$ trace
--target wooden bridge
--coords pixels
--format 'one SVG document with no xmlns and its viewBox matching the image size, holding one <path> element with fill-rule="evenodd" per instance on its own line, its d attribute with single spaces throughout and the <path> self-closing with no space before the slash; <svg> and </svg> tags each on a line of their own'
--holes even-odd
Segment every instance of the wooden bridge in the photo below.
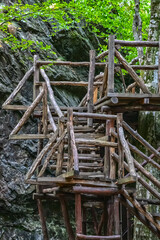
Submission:
<svg viewBox="0 0 160 240">
<path fill-rule="evenodd" d="M 115 239 L 132 240 L 133 236 L 132 216 L 136 216 L 141 222 L 160 238 L 159 212 L 153 213 L 149 211 L 151 205 L 160 205 L 160 181 L 150 172 L 145 167 L 149 165 L 160 171 L 160 148 L 156 149 L 152 146 L 136 131 L 124 121 L 122 112 L 138 110 L 160 111 L 160 92 L 158 88 L 157 93 L 152 94 L 145 83 L 136 72 L 136 70 L 158 70 L 160 79 L 160 64 L 152 66 L 146 65 L 133 65 L 127 62 L 121 54 L 119 50 L 121 46 L 160 47 L 159 42 L 132 42 L 116 40 L 110 35 L 108 50 L 96 57 L 94 49 L 90 51 L 90 62 L 60 62 L 40 61 L 36 55 L 34 59 L 34 65 L 25 75 L 16 88 L 3 105 L 3 109 L 26 111 L 8 138 L 17 140 L 38 139 L 37 156 L 26 175 L 26 182 L 37 186 L 36 191 L 33 196 L 37 201 L 39 213 L 45 240 L 49 240 L 46 221 L 43 210 L 42 200 L 53 199 L 59 199 L 69 240 L 80 239 L 106 239 L 111 240 Z M 58 65 L 67 65 L 73 67 L 85 66 L 89 68 L 88 82 L 50 81 L 42 66 L 49 64 Z M 54 96 L 54 86 L 62 85 L 87 87 L 87 92 L 78 107 L 59 107 Z M 25 83 L 33 75 L 33 103 L 29 106 L 10 104 L 14 99 Z M 34 134 L 22 133 L 22 128 L 31 115 L 38 119 L 38 132 Z M 67 204 L 71 199 L 75 202 L 75 215 L 76 233 L 72 230 Z M 150 199 L 143 199 L 139 197 L 136 188 L 137 181 L 149 193 Z M 123 92 L 116 92 L 115 73 L 121 72 Z M 126 85 L 121 69 L 126 69 L 133 79 L 133 83 Z M 95 67 L 104 69 L 105 73 L 95 76 Z M 142 146 L 151 154 L 148 156 L 140 150 Z M 108 55 L 106 62 L 100 61 Z M 120 63 L 114 63 L 115 56 Z M 89 215 L 92 221 L 87 220 Z"/>
</svg>

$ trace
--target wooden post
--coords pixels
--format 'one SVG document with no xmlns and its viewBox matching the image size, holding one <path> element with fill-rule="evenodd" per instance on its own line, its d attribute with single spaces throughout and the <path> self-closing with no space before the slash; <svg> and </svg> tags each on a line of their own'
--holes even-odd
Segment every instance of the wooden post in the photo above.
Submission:
<svg viewBox="0 0 160 240">
<path fill-rule="evenodd" d="M 117 196 L 114 196 L 114 234 L 116 235 L 120 235 L 120 211 L 119 206 L 120 208 L 119 201 L 119 200 Z"/>
<path fill-rule="evenodd" d="M 100 98 L 104 97 L 106 95 L 107 91 L 107 87 L 108 83 L 107 84 L 108 76 L 108 64 L 107 62 L 104 70 L 103 81 L 101 88 L 100 97 Z"/>
<path fill-rule="evenodd" d="M 61 205 L 62 212 L 66 228 L 68 233 L 69 239 L 70 240 L 75 240 L 75 238 L 72 227 L 70 221 L 69 215 L 68 212 L 67 205 L 64 195 L 59 195 L 59 197 Z"/>
<path fill-rule="evenodd" d="M 93 85 L 94 81 L 95 69 L 95 50 L 90 50 L 90 65 L 89 72 L 88 87 L 88 112 L 92 113 L 93 111 Z M 93 119 L 88 119 L 88 126 L 90 126 L 90 128 L 93 124 Z"/>
<path fill-rule="evenodd" d="M 36 83 L 40 82 L 39 81 L 39 66 L 37 65 L 38 57 L 39 59 L 38 55 L 34 55 L 34 66 L 33 64 L 34 68 L 34 77 L 33 92 L 33 99 L 34 101 L 39 92 L 36 86 Z"/>
<path fill-rule="evenodd" d="M 115 42 L 114 38 L 115 39 L 114 35 L 110 35 L 109 40 L 109 44 L 108 42 L 109 48 L 109 56 L 108 61 L 109 59 L 108 66 L 108 85 L 107 90 L 108 88 L 108 93 L 113 93 L 114 91 L 114 62 L 115 48 L 115 44 L 114 40 Z"/>
<path fill-rule="evenodd" d="M 43 99 L 43 111 L 42 116 L 43 128 L 43 132 L 45 136 L 47 133 L 48 122 L 47 115 L 48 117 L 47 110 L 47 88 L 46 83 L 43 83 L 44 94 Z"/>
<path fill-rule="evenodd" d="M 124 151 L 121 144 L 119 134 L 117 134 L 118 140 L 118 150 L 119 156 L 118 171 L 118 176 L 119 178 L 123 178 L 124 176 Z M 122 127 L 123 114 L 119 113 L 118 115 L 117 113 L 117 128 L 118 130 L 121 125 Z"/>
<path fill-rule="evenodd" d="M 75 196 L 75 213 L 76 229 L 76 235 L 77 233 L 81 234 L 82 232 L 82 216 L 81 201 L 81 195 L 80 193 L 76 193 Z"/>
<path fill-rule="evenodd" d="M 105 147 L 104 163 L 104 174 L 106 178 L 109 178 L 110 166 L 110 149 L 109 147 Z M 111 137 L 110 134 L 111 121 L 109 120 L 107 120 L 106 123 L 106 136 L 108 137 L 108 141 L 109 141 Z"/>
<path fill-rule="evenodd" d="M 82 223 L 82 230 L 83 234 L 86 234 L 86 219 L 87 221 L 86 214 L 86 209 L 83 205 L 82 207 L 82 220 L 83 218 Z"/>
<path fill-rule="evenodd" d="M 115 148 L 110 148 L 110 177 L 111 179 L 115 179 L 116 175 L 116 164 L 112 157 L 112 155 L 115 151 Z M 111 123 L 110 132 L 113 128 L 114 130 L 114 122 L 116 121 L 112 120 Z M 111 142 L 115 142 L 115 137 L 113 136 L 111 136 Z"/>
<path fill-rule="evenodd" d="M 47 228 L 46 224 L 46 220 L 44 216 L 43 208 L 42 203 L 40 199 L 37 199 L 37 202 L 39 214 L 42 227 L 42 229 L 44 240 L 49 240 Z"/>
<path fill-rule="evenodd" d="M 56 176 L 60 175 L 62 171 L 62 167 L 64 155 L 64 140 L 62 140 L 58 147 L 58 152 L 57 161 Z M 59 128 L 59 137 L 61 137 L 62 133 L 63 135 L 64 129 L 64 123 L 59 120 L 59 124 L 58 122 Z"/>
</svg>

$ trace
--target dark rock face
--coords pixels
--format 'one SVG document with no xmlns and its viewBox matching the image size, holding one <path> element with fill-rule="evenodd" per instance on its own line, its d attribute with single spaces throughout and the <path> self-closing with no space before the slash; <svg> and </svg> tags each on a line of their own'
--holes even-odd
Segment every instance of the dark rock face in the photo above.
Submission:
<svg viewBox="0 0 160 240">
<path fill-rule="evenodd" d="M 34 188 L 24 183 L 24 177 L 29 167 L 35 158 L 37 150 L 36 145 L 36 141 L 9 141 L 8 136 L 24 112 L 16 112 L 0 110 L 0 240 L 43 240 L 37 209 L 36 202 L 32 200 L 32 195 Z M 68 31 L 59 31 L 55 37 L 50 37 L 52 30 L 50 25 L 41 21 L 41 19 L 34 21 L 31 19 L 25 21 L 15 22 L 16 26 L 21 29 L 16 32 L 19 38 L 24 37 L 31 40 L 41 41 L 45 44 L 50 45 L 52 50 L 57 55 L 48 54 L 50 59 L 62 58 L 66 60 L 81 61 L 83 60 L 88 61 L 88 53 L 90 49 L 95 47 L 97 43 L 95 38 L 83 30 L 79 25 L 77 29 L 72 29 Z M 23 53 L 19 50 L 14 53 L 6 43 L 0 46 L 0 104 L 1 106 L 22 78 L 27 70 L 33 65 L 33 56 L 26 49 Z M 56 202 L 50 202 L 51 211 L 46 206 L 46 213 L 50 235 L 50 239 L 67 239 L 67 238 L 61 214 L 60 205 Z M 53 66 L 46 70 L 50 79 L 58 81 L 60 80 L 78 81 L 82 80 L 86 82 L 88 70 L 85 68 L 78 69 L 67 67 Z M 55 94 L 57 101 L 60 105 L 71 106 L 76 106 L 87 90 L 83 87 L 80 91 L 74 88 L 55 88 Z M 15 100 L 16 104 L 24 104 L 28 105 L 31 103 L 32 91 L 31 92 L 33 78 L 30 77 L 23 89 L 17 96 Z M 36 119 L 30 119 L 23 130 L 25 132 L 35 133 Z M 42 61 L 47 59 L 46 53 L 37 49 L 37 53 Z M 28 1 L 29 4 L 34 1 Z M 6 1 L 1 2 L 6 4 Z M 91 38 L 94 46 L 91 43 Z"/>
</svg>

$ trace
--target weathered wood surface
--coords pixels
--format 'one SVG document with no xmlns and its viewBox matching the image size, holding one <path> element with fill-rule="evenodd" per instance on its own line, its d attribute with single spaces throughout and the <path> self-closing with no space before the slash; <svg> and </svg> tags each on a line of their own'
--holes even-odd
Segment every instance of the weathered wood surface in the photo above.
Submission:
<svg viewBox="0 0 160 240">
<path fill-rule="evenodd" d="M 19 110 L 23 110 L 26 111 L 27 110 L 29 106 L 21 105 L 4 105 L 2 108 L 6 110 L 17 110 L 15 111 Z"/>
<path fill-rule="evenodd" d="M 131 150 L 132 151 L 136 153 L 145 160 L 147 161 L 145 162 L 152 164 L 152 166 L 158 169 L 159 171 L 160 169 L 160 165 L 150 157 L 149 157 L 138 149 L 138 148 L 130 143 L 128 143 Z"/>
<path fill-rule="evenodd" d="M 44 214 L 42 203 L 43 202 L 39 199 L 37 199 L 38 210 L 39 214 L 42 227 L 42 229 L 44 240 L 49 240 L 48 232 L 47 228 L 46 221 Z"/>
<path fill-rule="evenodd" d="M 52 136 L 49 134 L 12 134 L 14 135 L 10 135 L 9 138 L 11 140 L 22 140 L 37 139 L 48 139 Z"/>
<path fill-rule="evenodd" d="M 52 116 L 49 106 L 47 104 L 47 108 L 48 118 L 50 123 L 52 127 L 53 132 L 55 132 L 57 129 L 57 127 Z"/>
<path fill-rule="evenodd" d="M 42 76 L 46 82 L 48 90 L 49 95 L 51 102 L 52 105 L 59 117 L 61 121 L 64 121 L 64 116 L 56 101 L 54 97 L 54 94 L 50 84 L 50 81 L 48 77 L 43 69 L 40 69 L 40 72 Z"/>
<path fill-rule="evenodd" d="M 134 165 L 133 158 L 130 151 L 128 144 L 125 138 L 123 128 L 121 124 L 123 124 L 119 122 L 118 127 L 118 133 L 120 141 L 121 144 L 125 153 L 126 158 L 128 163 L 130 175 L 132 176 L 136 176 L 136 173 Z"/>
<path fill-rule="evenodd" d="M 88 82 L 82 81 L 77 82 L 65 81 L 50 81 L 51 86 L 79 86 L 88 87 Z M 96 86 L 101 86 L 102 84 L 102 82 L 94 82 L 93 85 Z M 36 83 L 36 86 L 40 86 L 44 83 L 42 82 L 38 82 L 40 83 Z"/>
<path fill-rule="evenodd" d="M 11 94 L 4 103 L 3 102 L 2 108 L 6 106 L 4 105 L 6 105 L 10 103 L 11 103 L 11 102 L 17 94 L 21 89 L 25 83 L 26 81 L 31 75 L 34 71 L 34 70 L 33 66 L 31 69 L 30 67 L 30 70 L 26 73 L 22 79 L 18 84 L 17 86 Z"/>
<path fill-rule="evenodd" d="M 77 116 L 79 118 L 84 118 L 82 117 L 97 119 L 107 120 L 108 119 L 116 119 L 117 117 L 117 115 L 106 114 L 92 113 L 90 113 L 86 112 L 88 113 L 81 112 L 83 113 L 77 112 L 73 112 L 73 116 Z"/>
<path fill-rule="evenodd" d="M 101 240 L 99 239 L 106 240 L 120 240 L 121 238 L 121 236 L 120 235 L 108 236 L 99 236 L 91 235 L 77 234 L 77 239 L 81 239 L 86 240 L 84 239 L 88 240 L 86 239 L 91 240 Z"/>
<path fill-rule="evenodd" d="M 93 86 L 95 74 L 95 50 L 90 50 L 90 66 L 89 70 L 88 85 L 87 99 L 88 105 L 87 103 L 88 112 L 91 113 L 93 112 Z M 92 126 L 93 125 L 93 121 L 92 119 L 88 119 L 88 126 Z"/>
<path fill-rule="evenodd" d="M 115 44 L 118 44 L 122 46 L 126 46 L 141 47 L 159 47 L 159 42 L 157 41 L 129 41 L 119 40 L 115 40 Z"/>
<path fill-rule="evenodd" d="M 33 63 L 34 70 L 33 85 L 33 100 L 36 98 L 39 93 L 39 89 L 37 88 L 36 83 L 40 82 L 39 81 L 39 67 L 37 65 L 38 57 L 39 59 L 38 55 L 34 55 L 34 65 Z"/>
<path fill-rule="evenodd" d="M 128 63 L 122 55 L 116 50 L 115 51 L 115 55 L 118 59 L 123 65 L 128 72 L 138 85 L 141 89 L 142 89 L 143 93 L 147 93 L 150 94 L 150 92 L 146 86 L 143 80 L 141 79 L 140 78 L 133 69 Z"/>
<path fill-rule="evenodd" d="M 61 188 L 59 187 L 55 187 L 51 188 L 47 188 L 42 190 L 43 193 L 52 193 L 57 191 Z"/>
<path fill-rule="evenodd" d="M 100 98 L 101 98 L 107 94 L 107 90 L 108 82 L 107 84 L 108 78 L 108 65 L 107 62 L 104 70 L 103 81 L 100 94 Z"/>
<path fill-rule="evenodd" d="M 55 174 L 56 176 L 60 175 L 62 171 L 62 167 L 64 156 L 64 140 L 62 140 L 58 147 L 57 161 L 56 174 Z M 63 133 L 64 131 L 64 122 L 63 124 L 60 120 L 58 123 L 59 132 L 59 136 L 60 138 Z"/>
<path fill-rule="evenodd" d="M 41 100 L 44 94 L 44 90 L 43 88 L 31 105 L 24 114 L 23 116 L 18 123 L 11 133 L 10 136 L 16 134 L 17 134 L 24 124 L 28 119 L 33 111 Z"/>
<path fill-rule="evenodd" d="M 45 159 L 41 170 L 40 171 L 38 175 L 38 177 L 41 177 L 45 171 L 50 160 L 52 156 L 55 152 L 57 148 L 63 140 L 67 132 L 67 130 L 65 130 L 58 139 L 51 149 L 49 153 Z"/>
<path fill-rule="evenodd" d="M 154 220 L 152 215 L 141 207 L 141 206 L 137 200 L 132 198 L 124 188 L 122 192 L 122 193 L 124 197 L 130 201 L 133 205 L 142 215 L 146 217 L 146 219 L 150 222 L 160 231 L 160 225 Z"/>
<path fill-rule="evenodd" d="M 145 188 L 149 191 L 152 195 L 160 200 L 160 193 L 146 182 L 146 180 L 144 180 L 137 172 L 137 179 L 143 186 Z M 117 154 L 115 152 L 112 157 L 117 161 L 117 163 L 119 162 L 119 158 Z M 124 167 L 129 173 L 129 168 L 127 163 L 125 161 L 124 163 Z"/>
<path fill-rule="evenodd" d="M 26 180 L 30 178 L 39 164 L 43 158 L 44 156 L 49 150 L 53 145 L 58 135 L 58 131 L 56 131 L 54 135 L 51 137 L 49 141 L 46 145 L 38 155 L 37 157 L 30 168 L 27 174 L 26 175 Z"/>
<path fill-rule="evenodd" d="M 96 111 L 102 107 L 107 105 L 112 106 L 116 106 L 114 105 L 118 104 L 119 100 L 117 99 L 119 98 L 113 97 L 109 99 L 104 101 L 99 104 L 96 103 L 96 106 L 94 106 L 94 110 Z"/>
<path fill-rule="evenodd" d="M 134 215 L 147 227 L 155 234 L 159 237 L 160 237 L 160 231 L 158 231 L 158 229 L 143 216 L 140 212 L 135 210 L 135 208 L 129 200 L 125 199 L 123 198 L 125 197 L 120 197 L 120 202 Z"/>
<path fill-rule="evenodd" d="M 122 191 L 121 190 L 114 188 L 103 188 L 97 187 L 99 188 L 93 187 L 88 187 L 78 186 L 74 186 L 73 189 L 74 192 L 77 193 L 83 193 L 90 194 L 103 195 L 108 196 L 118 194 Z"/>
<path fill-rule="evenodd" d="M 114 92 L 114 64 L 115 48 L 115 39 L 113 38 L 116 38 L 112 35 L 110 35 L 109 40 L 109 53 L 108 60 L 109 58 L 108 67 L 108 87 L 107 85 L 108 92 Z"/>
<path fill-rule="evenodd" d="M 73 110 L 69 108 L 68 111 L 68 121 L 67 125 L 68 131 L 68 144 L 69 142 L 68 153 L 69 157 L 68 162 L 68 166 L 67 168 L 69 172 L 73 167 L 73 163 L 74 165 L 74 169 L 76 174 L 79 174 L 79 166 L 78 153 L 76 144 L 74 131 L 73 124 Z"/>
<path fill-rule="evenodd" d="M 48 130 L 48 121 L 47 106 L 47 88 L 46 83 L 43 83 L 44 95 L 42 99 L 43 105 L 42 119 L 43 127 L 43 134 L 46 135 Z"/>
<path fill-rule="evenodd" d="M 116 148 L 118 145 L 117 143 L 113 142 L 106 141 L 102 140 L 94 139 L 88 139 L 76 138 L 76 143 L 79 144 L 88 145 L 92 145 L 107 146 Z"/>
<path fill-rule="evenodd" d="M 69 239 L 70 240 L 75 240 L 74 232 L 73 231 L 70 221 L 69 213 L 68 212 L 67 203 L 65 199 L 65 196 L 63 195 L 59 195 L 59 198 L 61 205 L 62 212 L 64 220 L 68 235 Z"/>
<path fill-rule="evenodd" d="M 77 193 L 75 195 L 75 211 L 76 227 L 76 233 L 77 233 L 81 234 L 82 232 L 82 218 L 83 220 L 82 211 L 82 205 L 81 198 L 81 194 Z"/>
<path fill-rule="evenodd" d="M 160 159 L 160 153 L 153 147 L 144 139 L 142 139 L 144 138 L 140 136 L 137 131 L 134 131 L 124 120 L 123 123 L 123 127 L 135 138 L 144 146 L 158 158 Z"/>
<path fill-rule="evenodd" d="M 101 60 L 103 58 L 108 55 L 109 51 L 108 50 L 103 52 L 97 56 L 96 57 L 95 59 L 97 60 Z"/>
</svg>

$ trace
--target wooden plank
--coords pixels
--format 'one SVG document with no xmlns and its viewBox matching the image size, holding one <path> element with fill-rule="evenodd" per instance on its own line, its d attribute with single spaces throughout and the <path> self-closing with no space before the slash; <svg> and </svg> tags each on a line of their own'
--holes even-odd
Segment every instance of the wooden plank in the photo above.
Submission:
<svg viewBox="0 0 160 240">
<path fill-rule="evenodd" d="M 105 147 L 104 160 L 104 172 L 105 178 L 109 178 L 110 168 L 110 149 L 109 147 Z M 109 120 L 106 121 L 105 132 L 108 139 L 106 140 L 109 141 L 110 131 L 111 125 L 111 121 Z"/>
<path fill-rule="evenodd" d="M 108 92 L 112 92 L 113 94 L 114 90 L 114 63 L 115 47 L 115 39 L 114 35 L 110 35 L 109 40 L 109 54 L 108 61 L 109 59 L 108 66 L 108 88 L 107 86 Z"/>
<path fill-rule="evenodd" d="M 88 86 L 87 98 L 88 102 L 88 112 L 91 113 L 93 112 L 93 86 L 95 74 L 95 50 L 90 50 L 90 66 L 89 71 Z M 88 125 L 90 128 L 93 124 L 93 120 L 92 119 L 88 119 Z"/>
<path fill-rule="evenodd" d="M 10 135 L 10 136 L 18 133 L 19 131 L 25 123 L 29 118 L 31 114 L 41 100 L 44 94 L 44 90 L 43 88 L 31 105 L 24 114 L 22 118 L 21 118 L 16 126 L 12 131 Z"/>
<path fill-rule="evenodd" d="M 50 99 L 52 105 L 58 115 L 60 119 L 60 120 L 64 122 L 64 116 L 56 101 L 55 100 L 53 91 L 50 84 L 50 81 L 44 70 L 45 69 L 40 69 L 40 72 L 42 76 L 46 82 L 47 86 Z"/>
<path fill-rule="evenodd" d="M 116 139 L 117 137 L 118 147 L 119 160 L 118 165 L 118 178 L 123 178 L 124 176 L 124 150 L 122 145 L 121 142 L 119 134 L 115 133 L 114 129 L 111 129 L 111 135 L 113 135 Z M 118 114 L 117 117 L 117 132 L 119 128 L 120 127 L 122 126 L 123 117 L 123 114 L 121 113 L 122 114 Z M 113 133 L 114 131 L 114 135 Z"/>
<path fill-rule="evenodd" d="M 136 176 L 128 176 L 130 177 L 126 177 L 118 179 L 117 182 L 118 185 L 128 184 L 136 182 L 137 178 Z"/>
<path fill-rule="evenodd" d="M 157 41 L 129 41 L 119 40 L 115 40 L 115 44 L 122 45 L 120 46 L 125 46 L 140 47 L 159 47 L 159 42 Z"/>
<path fill-rule="evenodd" d="M 8 105 L 14 98 L 21 89 L 25 83 L 26 81 L 31 75 L 34 71 L 34 69 L 32 66 L 28 72 L 27 70 L 27 72 L 22 79 L 18 84 L 17 86 L 11 94 L 4 103 L 3 102 L 2 108 L 6 106 L 4 105 Z"/>
<path fill-rule="evenodd" d="M 143 93 L 147 93 L 149 94 L 151 93 L 146 86 L 144 82 L 136 73 L 133 69 L 128 63 L 122 55 L 116 50 L 115 51 L 115 55 L 118 59 L 123 65 L 128 72 L 131 76 L 141 89 L 142 89 Z"/>
</svg>

